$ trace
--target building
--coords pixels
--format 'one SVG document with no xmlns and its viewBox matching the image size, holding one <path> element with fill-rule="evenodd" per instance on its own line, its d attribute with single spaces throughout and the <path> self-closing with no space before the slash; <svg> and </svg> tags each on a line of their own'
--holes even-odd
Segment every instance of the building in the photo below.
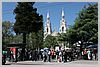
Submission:
<svg viewBox="0 0 100 67">
<path fill-rule="evenodd" d="M 55 27 L 54 31 L 52 31 L 51 26 L 50 17 L 50 13 L 48 11 L 47 15 L 47 19 L 46 24 L 44 28 L 44 41 L 45 39 L 48 35 L 54 36 L 58 36 L 58 34 L 65 33 L 66 33 L 67 28 L 65 18 L 64 10 L 62 8 L 61 15 L 60 26 L 59 30 L 61 31 L 59 32 L 57 32 Z M 63 43 L 58 44 L 64 47 L 64 43 Z"/>
<path fill-rule="evenodd" d="M 48 11 L 47 15 L 47 19 L 44 31 L 44 40 L 48 35 L 57 36 L 58 34 L 58 33 L 62 34 L 60 33 L 66 33 L 67 28 L 65 19 L 64 10 L 62 8 L 62 13 L 61 18 L 62 16 L 60 23 L 60 29 L 59 27 L 60 32 L 58 32 L 57 32 L 55 27 L 54 31 L 52 31 L 51 26 L 50 17 L 50 13 Z"/>
<path fill-rule="evenodd" d="M 67 27 L 66 28 L 66 23 L 65 19 L 64 10 L 62 8 L 62 18 L 60 22 L 60 33 L 66 33 Z"/>
<path fill-rule="evenodd" d="M 45 27 L 44 31 L 45 29 L 44 34 L 44 39 L 49 35 L 53 34 L 52 33 L 51 27 L 50 16 L 49 11 L 47 14 L 47 19 Z"/>
</svg>

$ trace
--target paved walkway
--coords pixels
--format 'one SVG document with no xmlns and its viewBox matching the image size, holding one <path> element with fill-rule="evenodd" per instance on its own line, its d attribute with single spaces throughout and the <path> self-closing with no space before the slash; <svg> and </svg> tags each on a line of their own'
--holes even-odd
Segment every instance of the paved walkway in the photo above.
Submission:
<svg viewBox="0 0 100 67">
<path fill-rule="evenodd" d="M 15 63 L 17 62 L 8 62 L 7 60 L 6 65 L 60 65 L 58 64 L 62 65 L 63 63 L 63 65 L 68 64 L 85 64 L 92 65 L 90 64 L 95 65 L 99 64 L 98 63 L 98 61 L 94 61 L 86 60 L 76 60 L 78 61 L 73 61 L 64 63 L 60 62 L 59 63 L 57 62 L 48 62 L 36 61 L 22 61 Z"/>
<path fill-rule="evenodd" d="M 78 60 L 76 61 L 72 61 L 73 64 L 98 64 L 99 62 L 98 61 L 86 60 Z"/>
</svg>

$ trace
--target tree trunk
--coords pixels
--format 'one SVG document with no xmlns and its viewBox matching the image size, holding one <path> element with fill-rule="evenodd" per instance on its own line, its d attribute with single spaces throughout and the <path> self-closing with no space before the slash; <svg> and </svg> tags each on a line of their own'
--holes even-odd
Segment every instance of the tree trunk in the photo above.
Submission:
<svg viewBox="0 0 100 67">
<path fill-rule="evenodd" d="M 23 42 L 22 53 L 22 61 L 26 60 L 25 59 L 25 52 L 26 40 L 26 33 L 23 33 Z"/>
<path fill-rule="evenodd" d="M 26 33 L 23 33 L 23 43 L 26 44 Z"/>
</svg>

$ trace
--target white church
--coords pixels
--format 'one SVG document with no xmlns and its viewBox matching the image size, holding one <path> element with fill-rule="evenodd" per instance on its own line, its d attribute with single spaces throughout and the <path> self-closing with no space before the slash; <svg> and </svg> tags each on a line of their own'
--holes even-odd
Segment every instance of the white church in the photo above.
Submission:
<svg viewBox="0 0 100 67">
<path fill-rule="evenodd" d="M 62 15 L 60 23 L 60 29 L 59 27 L 60 32 L 57 32 L 55 29 L 52 33 L 51 25 L 49 11 L 47 14 L 47 19 L 46 24 L 44 28 L 44 40 L 48 35 L 57 36 L 57 33 L 66 33 L 67 28 L 65 19 L 64 16 L 65 18 L 64 14 L 64 10 L 62 8 L 62 13 L 61 17 Z"/>
<path fill-rule="evenodd" d="M 61 12 L 62 12 L 61 15 L 62 13 L 60 23 L 60 29 L 59 27 L 60 32 L 58 32 L 55 30 L 52 32 L 50 19 L 50 15 L 48 11 L 47 16 L 46 24 L 44 28 L 44 41 L 45 39 L 48 35 L 54 36 L 58 36 L 58 33 L 62 34 L 60 33 L 66 33 L 67 27 L 66 21 L 65 20 L 65 16 L 63 8 Z M 58 44 L 62 46 L 62 48 L 65 48 L 64 44 L 62 43 Z"/>
</svg>

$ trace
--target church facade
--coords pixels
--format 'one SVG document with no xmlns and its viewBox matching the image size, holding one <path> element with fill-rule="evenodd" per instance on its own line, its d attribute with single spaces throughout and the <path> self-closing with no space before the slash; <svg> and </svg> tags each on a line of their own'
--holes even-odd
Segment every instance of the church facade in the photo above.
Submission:
<svg viewBox="0 0 100 67">
<path fill-rule="evenodd" d="M 55 28 L 53 32 L 52 32 L 50 18 L 50 13 L 48 11 L 47 16 L 46 24 L 44 28 L 44 41 L 45 39 L 48 35 L 54 36 L 58 36 L 58 34 L 65 33 L 66 33 L 67 28 L 65 18 L 64 10 L 62 8 L 61 15 L 60 26 L 59 30 L 61 31 L 57 32 Z M 63 41 L 62 43 L 58 43 L 59 47 L 60 45 L 62 50 L 63 49 L 65 48 Z"/>
<path fill-rule="evenodd" d="M 59 27 L 60 32 L 57 32 L 56 29 L 52 32 L 50 19 L 50 13 L 48 11 L 47 15 L 47 19 L 46 24 L 44 28 L 44 40 L 48 35 L 57 36 L 58 33 L 62 34 L 60 33 L 66 33 L 67 28 L 65 19 L 64 10 L 62 8 L 62 12 L 61 15 L 62 13 L 60 23 L 60 29 Z"/>
</svg>

